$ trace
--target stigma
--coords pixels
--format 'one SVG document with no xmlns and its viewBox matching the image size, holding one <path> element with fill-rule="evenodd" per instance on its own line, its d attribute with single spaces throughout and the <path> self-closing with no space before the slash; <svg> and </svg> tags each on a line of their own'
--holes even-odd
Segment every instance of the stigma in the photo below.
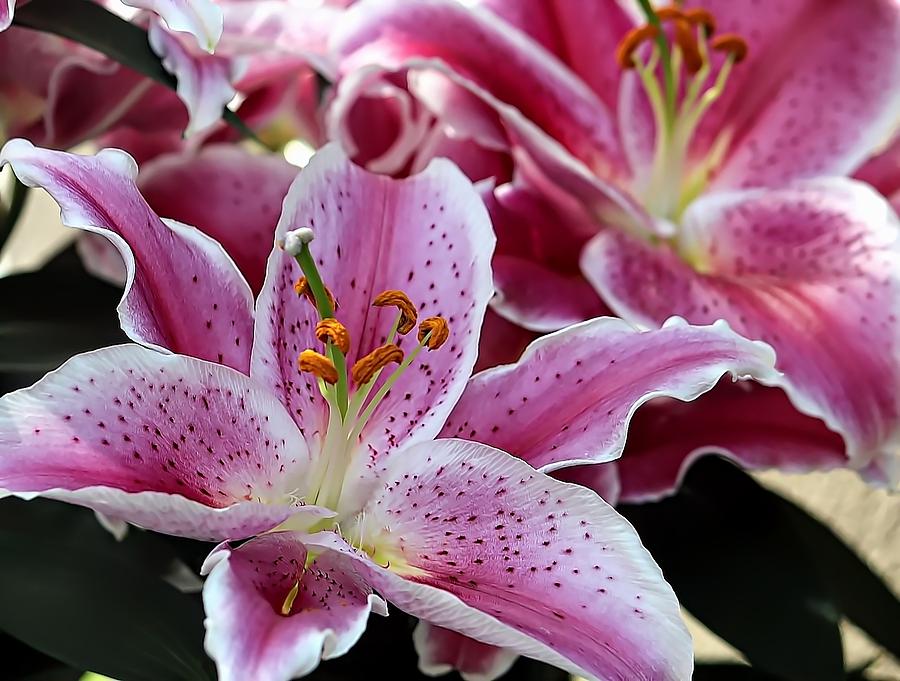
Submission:
<svg viewBox="0 0 900 681">
<path fill-rule="evenodd" d="M 704 157 L 699 159 L 689 157 L 691 141 L 704 115 L 723 94 L 734 66 L 744 60 L 748 50 L 746 40 L 733 33 L 716 34 L 717 22 L 711 11 L 701 8 L 682 9 L 670 5 L 648 15 L 648 23 L 633 29 L 621 40 L 615 56 L 621 68 L 635 71 L 640 80 L 654 117 L 656 130 L 653 163 L 649 173 L 637 180 L 635 192 L 650 215 L 677 223 L 688 204 L 702 192 L 712 174 L 721 162 L 730 141 L 727 130 L 720 134 Z"/>
</svg>

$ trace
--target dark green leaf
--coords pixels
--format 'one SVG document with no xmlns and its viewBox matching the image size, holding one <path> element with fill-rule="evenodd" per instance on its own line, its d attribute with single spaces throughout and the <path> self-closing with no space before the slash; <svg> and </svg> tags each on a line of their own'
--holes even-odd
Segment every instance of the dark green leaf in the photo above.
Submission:
<svg viewBox="0 0 900 681">
<path fill-rule="evenodd" d="M 900 658 L 900 600 L 868 566 L 828 527 L 793 504 L 781 499 L 785 513 L 797 535 L 815 558 L 821 573 L 833 597 L 845 616 L 865 632 L 876 642 L 896 657 Z"/>
<path fill-rule="evenodd" d="M 11 196 L 7 202 L 8 205 L 6 211 L 0 211 L 0 252 L 2 252 L 3 248 L 11 234 L 23 211 L 28 196 L 29 188 L 13 176 Z"/>
<path fill-rule="evenodd" d="M 76 353 L 128 341 L 119 326 L 116 308 L 122 293 L 119 289 L 101 281 L 85 272 L 73 248 L 67 250 L 38 272 L 3 277 L 0 282 L 0 371 L 41 372 L 51 370 Z"/>
<path fill-rule="evenodd" d="M 83 672 L 66 667 L 61 666 L 57 666 L 38 672 L 22 676 L 16 677 L 11 681 L 78 681 L 83 677 Z"/>
<path fill-rule="evenodd" d="M 181 594 L 158 576 L 170 566 L 176 554 L 163 537 L 132 528 L 124 542 L 116 542 L 96 521 L 91 511 L 44 500 L 25 502 L 11 498 L 0 502 L 0 629 L 48 655 L 78 669 L 90 669 L 125 681 L 164 680 L 200 680 L 213 678 L 210 663 L 202 648 L 202 607 L 197 597 Z"/>
<path fill-rule="evenodd" d="M 686 608 L 704 624 L 743 653 L 754 667 L 790 681 L 838 681 L 844 677 L 841 640 L 838 625 L 840 614 L 823 581 L 816 560 L 798 538 L 780 498 L 759 486 L 752 478 L 724 460 L 708 456 L 691 468 L 678 495 L 658 503 L 623 507 L 619 510 L 633 523 Z"/>
<path fill-rule="evenodd" d="M 28 4 L 17 8 L 14 21 L 18 25 L 62 36 L 92 48 L 121 64 L 171 89 L 175 89 L 176 79 L 164 69 L 160 60 L 150 47 L 146 31 L 113 14 L 100 5 L 90 0 L 32 0 Z M 223 109 L 223 119 L 244 136 L 253 138 L 254 134 L 250 131 L 239 117 L 228 109 Z"/>
<path fill-rule="evenodd" d="M 27 646 L 21 642 L 5 634 L 0 632 L 0 678 L 21 681 L 37 681 L 47 674 L 47 681 L 51 681 L 57 674 L 66 681 L 77 681 L 83 672 L 60 666 L 58 661 L 46 655 Z M 64 672 L 68 672 L 68 679 Z"/>
</svg>

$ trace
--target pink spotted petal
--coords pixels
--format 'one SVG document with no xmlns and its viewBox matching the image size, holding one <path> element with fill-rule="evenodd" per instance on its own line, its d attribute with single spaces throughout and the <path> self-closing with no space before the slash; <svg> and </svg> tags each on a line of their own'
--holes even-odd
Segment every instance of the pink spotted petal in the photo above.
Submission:
<svg viewBox="0 0 900 681">
<path fill-rule="evenodd" d="M 208 129 L 217 123 L 221 117 L 224 106 L 233 99 L 236 93 L 232 83 L 240 77 L 243 67 L 241 60 L 202 53 L 193 53 L 177 36 L 166 31 L 160 22 L 151 20 L 149 31 L 150 46 L 160 58 L 165 69 L 177 78 L 177 93 L 188 109 L 190 120 L 184 135 L 189 136 Z"/>
<path fill-rule="evenodd" d="M 223 32 L 223 18 L 222 11 L 213 0 L 121 0 L 124 4 L 134 7 L 149 10 L 159 15 L 171 31 L 189 33 L 195 38 L 199 48 L 212 53 Z"/>
<path fill-rule="evenodd" d="M 345 654 L 364 632 L 370 611 L 386 615 L 386 606 L 361 577 L 351 559 L 336 552 L 322 553 L 306 567 L 307 551 L 297 534 L 285 532 L 262 535 L 234 549 L 225 544 L 218 546 L 207 559 L 201 572 L 208 575 L 202 594 L 207 615 L 205 648 L 216 663 L 220 681 L 269 680 L 286 680 L 307 674 L 317 667 L 321 659 L 330 659 Z M 299 590 L 286 616 L 282 609 L 288 596 L 296 584 Z"/>
<path fill-rule="evenodd" d="M 774 354 L 768 346 L 743 339 L 723 322 L 704 327 L 692 327 L 675 317 L 658 330 L 641 332 L 618 318 L 606 317 L 579 324 L 534 341 L 516 364 L 498 367 L 473 376 L 442 432 L 443 437 L 462 437 L 502 448 L 546 472 L 581 463 L 596 463 L 618 458 L 624 447 L 629 422 L 640 405 L 652 398 L 665 395 L 689 402 L 712 388 L 726 372 L 736 378 L 750 376 L 770 383 L 776 379 Z"/>
<path fill-rule="evenodd" d="M 746 383 L 723 382 L 691 404 L 659 397 L 640 409 L 630 424 L 627 444 L 621 458 L 612 464 L 593 467 L 615 470 L 621 489 L 620 497 L 623 502 L 637 503 L 655 500 L 675 492 L 688 468 L 700 456 L 711 453 L 723 455 L 749 469 L 776 468 L 790 472 L 829 469 L 847 464 L 844 443 L 840 436 L 829 430 L 822 421 L 798 412 L 782 390 Z"/>
<path fill-rule="evenodd" d="M 573 73 L 537 43 L 488 12 L 468 8 L 449 0 L 433 0 L 413 4 L 394 0 L 389 2 L 364 2 L 356 4 L 347 12 L 331 40 L 336 53 L 346 58 L 343 69 L 355 68 L 370 63 L 396 67 L 411 58 L 441 60 L 457 73 L 487 91 L 540 127 L 586 164 L 607 170 L 621 167 L 622 158 L 612 117 L 603 102 Z"/>
<path fill-rule="evenodd" d="M 258 292 L 262 286 L 267 258 L 274 242 L 275 229 L 284 197 L 298 170 L 277 156 L 252 154 L 237 146 L 224 144 L 206 147 L 195 153 L 170 154 L 148 163 L 142 168 L 138 178 L 138 186 L 150 206 L 159 214 L 193 225 L 219 242 L 232 257 L 254 291 Z"/>
<path fill-rule="evenodd" d="M 308 545 L 320 544 L 355 555 L 367 582 L 398 607 L 422 619 L 495 646 L 504 647 L 590 678 L 679 680 L 690 678 L 692 667 L 691 639 L 682 621 L 676 597 L 630 525 L 592 491 L 551 479 L 515 457 L 474 442 L 440 440 L 398 452 L 384 475 L 386 486 L 373 497 L 365 511 L 365 526 L 389 531 L 370 530 L 371 538 L 390 562 L 385 569 L 351 550 L 330 532 L 307 540 Z"/>
<path fill-rule="evenodd" d="M 705 147 L 722 130 L 733 137 L 729 152 L 713 184 L 719 188 L 778 186 L 789 180 L 826 175 L 850 174 L 894 129 L 900 100 L 900 15 L 895 0 L 859 0 L 852 2 L 822 2 L 818 0 L 760 0 L 749 12 L 743 3 L 728 0 L 699 0 L 692 2 L 714 12 L 720 32 L 739 32 L 749 43 L 749 58 L 737 66 L 722 98 L 703 120 L 697 144 Z"/>
<path fill-rule="evenodd" d="M 37 148 L 25 140 L 10 140 L 0 152 L 0 166 L 9 163 L 20 180 L 27 185 L 44 187 L 60 205 L 63 222 L 69 226 L 105 236 L 116 246 L 125 261 L 129 281 L 118 312 L 124 331 L 137 342 L 222 363 L 242 371 L 248 370 L 252 332 L 252 297 L 248 286 L 220 245 L 197 230 L 175 222 L 164 223 L 148 206 L 134 185 L 138 169 L 131 156 L 114 149 L 103 150 L 94 156 L 83 156 Z"/>
<path fill-rule="evenodd" d="M 451 630 L 431 625 L 425 621 L 420 621 L 413 634 L 413 639 L 419 659 L 419 667 L 423 674 L 430 676 L 436 676 L 457 670 L 465 681 L 491 681 L 507 673 L 518 657 L 515 652 L 482 643 Z"/>
<path fill-rule="evenodd" d="M 135 345 L 122 345 L 77 356 L 32 386 L 0 397 L 0 491 L 22 497 L 46 496 L 88 506 L 109 516 L 158 531 L 209 540 L 244 537 L 273 527 L 297 511 L 316 517 L 326 512 L 316 507 L 292 508 L 291 492 L 304 481 L 310 458 L 304 441 L 278 401 L 245 376 L 225 366 L 176 355 L 167 355 Z"/>
<path fill-rule="evenodd" d="M 616 92 L 622 71 L 614 57 L 617 46 L 626 32 L 635 26 L 635 16 L 625 11 L 625 4 L 617 0 L 580 0 L 576 2 L 547 2 L 543 0 L 483 0 L 479 4 L 530 36 L 564 63 L 588 85 L 612 112 L 616 107 Z"/>
<path fill-rule="evenodd" d="M 893 460 L 898 433 L 898 314 L 900 259 L 897 218 L 883 198 L 861 183 L 836 178 L 802 182 L 781 190 L 754 190 L 709 196 L 695 202 L 684 215 L 681 249 L 702 271 L 695 271 L 668 247 L 654 247 L 614 232 L 601 233 L 586 249 L 583 263 L 586 274 L 607 302 L 623 317 L 644 325 L 657 325 L 674 312 L 699 325 L 724 317 L 740 334 L 769 343 L 775 349 L 783 376 L 778 382 L 799 411 L 821 419 L 844 437 L 849 464 L 861 468 L 874 460 Z"/>
<path fill-rule="evenodd" d="M 494 241 L 485 207 L 469 181 L 448 161 L 436 160 L 424 172 L 402 181 L 372 174 L 351 163 L 335 144 L 319 151 L 289 189 L 277 235 L 302 226 L 310 226 L 317 236 L 310 246 L 325 282 L 338 302 L 337 318 L 349 329 L 352 346 L 349 365 L 383 343 L 397 315 L 396 309 L 371 307 L 372 298 L 387 289 L 403 289 L 418 306 L 420 318 L 441 314 L 449 322 L 451 337 L 440 350 L 424 352 L 394 386 L 363 432 L 363 444 L 379 454 L 406 441 L 425 441 L 435 436 L 465 385 L 476 359 L 481 324 L 492 290 L 489 264 Z M 324 435 L 323 402 L 311 377 L 298 374 L 295 358 L 304 349 L 321 347 L 312 334 L 318 316 L 310 304 L 296 295 L 292 286 L 302 272 L 292 257 L 276 249 L 269 260 L 266 283 L 259 300 L 252 374 L 277 392 L 309 438 Z M 416 343 L 414 332 L 401 340 L 404 351 L 411 352 Z"/>
</svg>

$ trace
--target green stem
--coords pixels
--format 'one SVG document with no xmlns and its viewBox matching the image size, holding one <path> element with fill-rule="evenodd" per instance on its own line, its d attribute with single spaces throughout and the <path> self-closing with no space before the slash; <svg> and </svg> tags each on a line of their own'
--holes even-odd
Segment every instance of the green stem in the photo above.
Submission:
<svg viewBox="0 0 900 681">
<path fill-rule="evenodd" d="M 657 28 L 657 34 L 655 41 L 660 52 L 665 87 L 666 107 L 666 117 L 668 124 L 674 120 L 676 94 L 674 84 L 673 71 L 671 65 L 671 56 L 668 43 L 659 18 L 652 6 L 650 0 L 638 0 L 642 10 L 646 17 L 649 24 Z"/>
<path fill-rule="evenodd" d="M 322 279 L 307 243 L 303 245 L 300 252 L 296 259 L 302 270 L 315 300 L 317 309 L 322 319 L 334 317 L 334 310 Z M 338 374 L 338 381 L 335 387 L 338 406 L 343 416 L 347 414 L 349 390 L 347 372 L 346 359 L 340 349 L 329 343 L 327 350 L 329 357 L 334 364 Z"/>
<path fill-rule="evenodd" d="M 0 215 L 0 252 L 2 252 L 4 246 L 11 234 L 21 214 L 26 202 L 29 188 L 13 176 L 13 185 L 10 203 L 4 215 Z"/>
</svg>

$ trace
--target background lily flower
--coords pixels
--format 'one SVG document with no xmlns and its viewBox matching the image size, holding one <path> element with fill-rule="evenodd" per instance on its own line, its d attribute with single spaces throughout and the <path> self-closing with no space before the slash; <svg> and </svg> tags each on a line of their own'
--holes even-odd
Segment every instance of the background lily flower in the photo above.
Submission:
<svg viewBox="0 0 900 681">
<path fill-rule="evenodd" d="M 369 610 L 384 611 L 373 591 L 425 621 L 594 677 L 687 678 L 692 650 L 673 595 L 629 525 L 592 491 L 552 479 L 527 462 L 487 445 L 504 440 L 545 469 L 616 458 L 633 410 L 656 394 L 691 400 L 727 373 L 773 381 L 771 350 L 718 325 L 697 328 L 676 320 L 657 331 L 640 332 L 618 320 L 600 319 L 537 341 L 518 370 L 494 369 L 494 378 L 468 378 L 475 361 L 482 318 L 492 291 L 489 262 L 493 238 L 485 209 L 469 183 L 450 163 L 437 161 L 416 177 L 400 181 L 366 173 L 331 146 L 321 151 L 289 190 L 276 234 L 283 240 L 296 225 L 314 226 L 314 260 L 337 304 L 337 319 L 323 325 L 318 310 L 294 289 L 301 268 L 290 254 L 273 249 L 254 315 L 250 289 L 221 246 L 194 228 L 157 218 L 135 187 L 136 164 L 124 153 L 107 149 L 90 158 L 45 150 L 16 139 L 0 155 L 24 182 L 46 188 L 60 204 L 65 224 L 104 235 L 121 250 L 127 269 L 127 288 L 119 311 L 125 331 L 138 343 L 78 355 L 32 387 L 0 398 L 0 489 L 23 498 L 43 496 L 77 503 L 149 529 L 208 540 L 226 540 L 206 561 L 207 648 L 217 661 L 221 678 L 285 678 L 311 670 L 321 658 L 342 654 L 361 635 Z M 514 439 L 499 422 L 518 409 L 523 420 L 546 410 L 541 437 Z M 491 389 L 503 389 L 477 417 L 469 416 L 467 391 Z M 400 335 L 419 312 L 440 315 L 444 322 L 426 319 L 417 344 Z M 394 341 L 401 366 L 382 366 L 383 347 Z M 370 305 L 381 289 L 402 309 Z M 434 439 L 443 430 L 470 440 Z M 311 362 L 307 348 L 328 352 Z M 419 304 L 411 310 L 397 287 Z M 228 542 L 257 536 L 238 547 Z"/>
<path fill-rule="evenodd" d="M 14 26 L 0 35 L 0 51 L 7 67 L 0 76 L 0 106 L 5 138 L 22 136 L 42 145 L 67 148 L 107 133 L 106 142 L 127 149 L 143 161 L 163 152 L 196 147 L 209 140 L 235 140 L 237 134 L 219 121 L 226 104 L 239 102 L 247 124 L 280 141 L 289 133 L 324 142 L 316 130 L 317 122 L 307 118 L 317 88 L 310 63 L 315 62 L 324 70 L 323 26 L 338 10 L 329 6 L 316 9 L 303 2 L 203 0 L 199 2 L 134 2 L 129 5 L 144 10 L 137 13 L 117 2 L 108 3 L 109 10 L 148 30 L 150 46 L 177 81 L 177 94 L 139 74 L 74 41 Z"/>
<path fill-rule="evenodd" d="M 494 265 L 498 312 L 535 331 L 546 331 L 592 315 L 583 293 L 592 288 L 615 313 L 640 326 L 655 328 L 674 313 L 698 324 L 724 318 L 743 335 L 767 341 L 775 348 L 784 377 L 777 390 L 715 391 L 733 406 L 733 432 L 714 434 L 704 407 L 680 415 L 684 446 L 658 452 L 660 466 L 647 460 L 638 470 L 670 471 L 665 480 L 631 478 L 629 499 L 652 498 L 670 491 L 699 446 L 728 452 L 746 465 L 804 470 L 849 465 L 879 483 L 891 481 L 898 434 L 898 257 L 896 216 L 886 203 L 866 186 L 840 177 L 852 173 L 892 131 L 900 99 L 900 9 L 888 0 L 774 3 L 690 2 L 664 16 L 669 65 L 640 18 L 610 0 L 548 5 L 493 0 L 473 9 L 442 1 L 365 0 L 353 6 L 330 40 L 342 72 L 328 113 L 331 129 L 354 150 L 352 118 L 364 79 L 369 90 L 389 82 L 429 114 L 428 140 L 450 136 L 473 179 L 494 175 L 498 186 L 487 200 L 499 239 Z M 428 160 L 419 142 L 391 170 L 400 174 Z M 773 434 L 766 419 L 792 406 Z M 487 159 L 504 153 L 506 166 Z"/>
<path fill-rule="evenodd" d="M 132 70 L 114 63 L 95 51 L 60 37 L 13 26 L 0 35 L 0 56 L 5 66 L 0 75 L 0 115 L 3 137 L 25 137 L 39 144 L 64 149 L 103 134 L 113 128 L 128 129 L 139 127 L 149 135 L 164 135 L 178 137 L 188 121 L 184 110 L 174 93 L 160 85 L 156 85 Z"/>
</svg>

